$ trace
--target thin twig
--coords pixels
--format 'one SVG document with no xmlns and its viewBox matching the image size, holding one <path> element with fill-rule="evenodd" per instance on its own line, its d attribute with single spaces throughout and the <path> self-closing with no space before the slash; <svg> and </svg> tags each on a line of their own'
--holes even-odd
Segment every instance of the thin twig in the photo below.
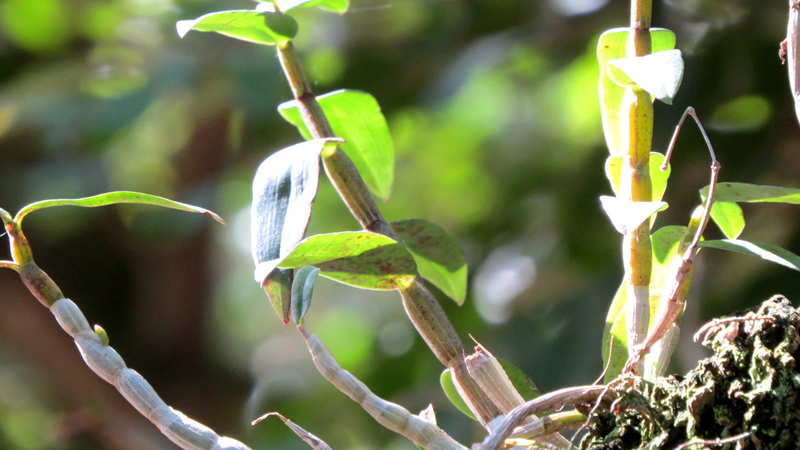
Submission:
<svg viewBox="0 0 800 450">
<path fill-rule="evenodd" d="M 719 446 L 738 441 L 751 436 L 750 432 L 746 432 L 732 437 L 721 439 L 719 438 L 711 440 L 698 440 L 687 442 L 676 447 L 674 450 L 681 450 L 688 447 L 696 445 L 704 445 Z"/>
<path fill-rule="evenodd" d="M 714 328 L 731 323 L 739 323 L 747 321 L 754 321 L 763 320 L 773 322 L 775 317 L 767 316 L 760 316 L 754 315 L 752 316 L 734 317 L 715 319 L 705 324 L 694 334 L 693 339 L 694 342 L 699 342 L 700 338 L 703 337 L 707 338 L 709 333 L 713 331 Z"/>
<path fill-rule="evenodd" d="M 0 261 L 0 268 L 6 268 L 19 272 L 20 269 L 18 264 L 12 261 L 2 260 L 4 261 Z"/>
<path fill-rule="evenodd" d="M 601 385 L 597 386 L 582 386 L 567 388 L 549 393 L 527 402 L 511 411 L 494 429 L 484 440 L 479 450 L 495 450 L 499 449 L 515 428 L 525 420 L 528 416 L 546 411 L 559 410 L 565 406 L 585 403 L 595 401 L 598 397 L 606 392 L 606 386 Z"/>
</svg>

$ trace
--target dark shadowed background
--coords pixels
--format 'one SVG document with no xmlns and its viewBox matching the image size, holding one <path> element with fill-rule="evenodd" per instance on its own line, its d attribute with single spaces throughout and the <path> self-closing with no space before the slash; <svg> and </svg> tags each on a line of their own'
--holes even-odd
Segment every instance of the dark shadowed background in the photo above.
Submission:
<svg viewBox="0 0 800 450">
<path fill-rule="evenodd" d="M 95 209 L 63 208 L 37 212 L 25 221 L 37 262 L 85 312 L 91 322 L 101 324 L 129 365 L 144 375 L 169 404 L 224 434 L 237 437 L 256 449 L 301 449 L 305 446 L 275 419 L 250 428 L 250 419 L 277 410 L 339 449 L 414 449 L 412 444 L 384 429 L 316 373 L 300 337 L 291 326 L 282 326 L 255 282 L 249 248 L 250 183 L 258 164 L 271 153 L 301 140 L 295 129 L 281 119 L 275 108 L 291 97 L 273 49 L 197 32 L 179 40 L 173 23 L 217 10 L 253 7 L 253 2 L 192 0 L 4 0 L 0 5 L 0 207 L 12 212 L 38 199 L 88 196 L 111 190 L 138 190 L 212 208 L 229 221 L 225 229 L 204 216 L 132 206 Z M 602 212 L 597 197 L 611 192 L 602 167 L 608 152 L 601 131 L 597 93 L 596 39 L 604 29 L 627 25 L 629 2 L 613 0 L 352 0 L 350 13 L 340 16 L 313 10 L 299 11 L 300 32 L 296 41 L 317 94 L 344 88 L 366 90 L 379 99 L 395 142 L 396 172 L 392 198 L 381 206 L 389 221 L 418 216 L 441 224 L 462 242 L 470 267 L 470 295 L 463 308 L 442 297 L 442 302 L 466 342 L 470 333 L 493 353 L 518 365 L 545 391 L 594 381 L 601 373 L 600 340 L 606 310 L 621 279 L 620 238 Z M 722 165 L 721 180 L 800 187 L 800 132 L 779 51 L 788 12 L 786 1 L 728 0 L 655 0 L 653 25 L 673 29 L 686 61 L 685 79 L 673 106 L 657 104 L 654 150 L 663 152 L 681 112 L 691 104 L 705 122 Z M 175 448 L 83 364 L 72 342 L 11 271 L 0 272 L 0 448 L 15 450 L 64 449 L 169 449 Z M 322 279 L 306 321 L 341 361 L 379 395 L 417 411 L 434 402 L 441 425 L 464 444 L 483 438 L 479 428 L 448 403 L 437 384 L 442 368 L 405 319 L 399 295 L 349 289 Z M 688 337 L 706 319 L 747 307 L 778 292 L 800 302 L 799 274 L 757 258 L 703 250 L 672 370 L 684 373 L 704 351 Z M 685 224 L 708 177 L 709 158 L 696 127 L 690 123 L 679 140 L 666 199 L 671 209 L 659 215 L 658 225 Z M 777 244 L 800 253 L 799 207 L 745 204 L 746 239 Z M 330 232 L 358 228 L 326 180 L 322 183 L 309 233 Z M 720 236 L 712 224 L 707 236 Z"/>
</svg>

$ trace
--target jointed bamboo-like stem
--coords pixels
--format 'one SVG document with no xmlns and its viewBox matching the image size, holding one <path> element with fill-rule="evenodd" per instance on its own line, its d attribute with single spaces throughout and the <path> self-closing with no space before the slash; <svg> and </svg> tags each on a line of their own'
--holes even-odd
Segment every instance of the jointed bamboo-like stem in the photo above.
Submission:
<svg viewBox="0 0 800 450">
<path fill-rule="evenodd" d="M 252 450 L 241 442 L 227 437 L 222 437 L 206 426 L 189 418 L 166 404 L 156 393 L 150 384 L 138 373 L 127 367 L 120 355 L 108 345 L 107 336 L 102 329 L 93 330 L 77 305 L 65 297 L 52 279 L 34 263 L 29 244 L 20 227 L 20 223 L 12 218 L 6 211 L 0 209 L 0 214 L 9 237 L 13 261 L 2 265 L 17 271 L 26 287 L 43 305 L 47 306 L 60 325 L 74 340 L 85 362 L 100 378 L 113 385 L 132 406 L 155 425 L 167 437 L 184 450 Z"/>
<path fill-rule="evenodd" d="M 375 395 L 366 385 L 340 366 L 328 348 L 314 335 L 309 332 L 303 325 L 299 325 L 298 329 L 303 336 L 310 352 L 314 363 L 318 370 L 330 383 L 357 403 L 377 421 L 382 425 L 391 430 L 404 436 L 416 444 L 427 450 L 468 450 L 465 446 L 461 445 L 434 424 L 411 413 L 400 405 L 386 401 Z"/>
<path fill-rule="evenodd" d="M 88 321 L 75 303 L 68 299 L 62 298 L 53 303 L 50 309 L 60 325 L 74 340 L 86 364 L 101 378 L 115 387 L 133 407 L 159 428 L 162 433 L 181 448 L 187 450 L 252 450 L 248 446 L 234 439 L 220 436 L 204 425 L 187 417 L 183 414 L 167 405 L 141 375 L 126 366 L 121 356 L 90 328 Z"/>
<path fill-rule="evenodd" d="M 454 375 L 456 385 L 470 408 L 484 425 L 500 414 L 499 410 L 469 376 L 465 366 L 463 345 L 439 303 L 417 278 L 412 286 L 400 292 L 408 315 L 415 327 L 437 357 Z M 364 229 L 385 235 L 398 240 L 390 225 L 384 220 L 359 173 L 348 156 L 338 146 L 322 153 L 322 162 L 329 177 L 340 196 Z M 278 49 L 279 57 L 305 123 L 314 138 L 324 138 L 335 137 L 326 118 L 317 101 L 306 77 L 294 46 L 290 43 Z"/>
<path fill-rule="evenodd" d="M 621 109 L 621 130 L 625 152 L 622 157 L 623 162 L 620 183 L 620 197 L 625 200 L 647 202 L 652 201 L 652 189 L 649 174 L 649 163 L 653 126 L 653 106 L 649 93 L 637 87 L 626 87 Z M 623 259 L 628 288 L 626 310 L 626 319 L 629 355 L 633 355 L 636 348 L 645 338 L 649 321 L 649 286 L 652 268 L 652 252 L 650 242 L 650 221 L 646 220 L 635 230 L 626 234 L 623 239 Z M 631 30 L 629 37 L 627 52 L 629 57 L 648 55 L 651 51 L 650 22 L 652 7 L 652 0 L 632 0 L 631 13 Z M 637 375 L 641 373 L 641 364 L 635 368 Z"/>
</svg>

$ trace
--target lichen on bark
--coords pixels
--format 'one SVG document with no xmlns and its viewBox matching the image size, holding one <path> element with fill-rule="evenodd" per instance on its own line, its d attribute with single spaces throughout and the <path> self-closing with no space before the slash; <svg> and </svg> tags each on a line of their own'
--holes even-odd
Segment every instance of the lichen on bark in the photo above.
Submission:
<svg viewBox="0 0 800 450">
<path fill-rule="evenodd" d="M 580 446 L 589 450 L 702 448 L 771 450 L 800 448 L 800 375 L 796 362 L 800 354 L 800 314 L 785 297 L 776 296 L 761 304 L 755 311 L 715 322 L 708 329 L 703 343 L 715 352 L 712 357 L 700 361 L 697 367 L 684 376 L 670 376 L 651 383 L 633 376 L 621 377 L 608 385 L 617 395 L 617 399 L 609 409 L 593 411 L 588 432 Z"/>
</svg>

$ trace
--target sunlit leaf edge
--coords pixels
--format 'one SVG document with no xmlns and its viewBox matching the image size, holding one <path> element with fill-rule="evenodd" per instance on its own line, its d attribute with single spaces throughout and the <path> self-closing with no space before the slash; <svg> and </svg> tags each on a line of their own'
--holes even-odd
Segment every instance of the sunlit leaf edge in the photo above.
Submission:
<svg viewBox="0 0 800 450">
<path fill-rule="evenodd" d="M 403 246 L 392 239 L 380 234 L 364 231 L 351 231 L 310 236 L 302 240 L 284 257 L 267 263 L 270 267 L 295 268 L 306 266 L 318 267 L 322 276 L 344 284 L 364 289 L 381 290 L 391 290 L 408 287 L 413 283 L 417 272 L 416 264 L 412 255 Z M 338 264 L 348 258 L 357 258 L 368 252 L 388 247 L 388 252 L 394 252 L 393 257 L 399 257 L 391 267 L 405 269 L 402 273 L 388 273 L 389 267 L 378 267 L 379 271 L 383 272 L 383 276 L 373 273 L 365 275 L 378 279 L 373 283 L 364 282 L 364 273 L 344 272 L 335 270 Z M 340 249 L 347 244 L 355 247 L 350 253 L 317 252 L 326 247 L 336 247 Z M 357 241 L 364 241 L 362 246 L 353 243 Z"/>
<path fill-rule="evenodd" d="M 17 214 L 15 218 L 16 222 L 21 223 L 23 218 L 31 212 L 47 208 L 59 206 L 98 207 L 117 204 L 134 204 L 156 206 L 182 211 L 205 214 L 210 216 L 215 220 L 223 225 L 227 223 L 217 214 L 207 209 L 153 195 L 130 191 L 114 191 L 93 196 L 74 199 L 54 199 L 35 202 L 23 207 Z"/>
<path fill-rule="evenodd" d="M 721 240 L 709 240 L 700 242 L 698 247 L 707 248 L 713 248 L 758 256 L 767 261 L 773 262 L 788 268 L 795 270 L 800 271 L 800 257 L 790 251 L 776 245 L 735 239 L 725 239 Z"/>
<path fill-rule="evenodd" d="M 297 22 L 291 16 L 278 12 L 250 10 L 230 10 L 209 13 L 195 19 L 176 21 L 176 31 L 182 39 L 192 30 L 203 32 L 213 32 L 244 41 L 264 45 L 274 45 L 283 46 L 294 38 L 298 30 Z M 232 24 L 237 16 L 251 20 L 257 17 L 263 18 L 260 23 L 237 27 Z M 215 22 L 229 15 L 231 20 L 225 22 Z"/>
</svg>

